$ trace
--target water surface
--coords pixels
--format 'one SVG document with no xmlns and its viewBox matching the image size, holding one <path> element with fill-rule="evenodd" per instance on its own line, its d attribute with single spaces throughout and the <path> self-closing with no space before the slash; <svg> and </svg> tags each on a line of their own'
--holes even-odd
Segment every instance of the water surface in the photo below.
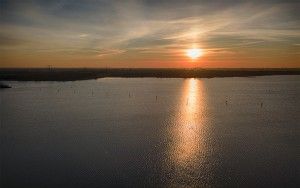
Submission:
<svg viewBox="0 0 300 188">
<path fill-rule="evenodd" d="M 282 187 L 299 187 L 299 119 L 300 110 L 299 106 L 300 76 L 267 76 L 249 78 L 178 79 L 140 78 L 107 78 L 95 80 L 68 82 L 8 82 L 14 88 L 0 91 L 1 107 L 1 183 L 3 187 L 99 187 L 103 186 L 142 187 Z"/>
</svg>

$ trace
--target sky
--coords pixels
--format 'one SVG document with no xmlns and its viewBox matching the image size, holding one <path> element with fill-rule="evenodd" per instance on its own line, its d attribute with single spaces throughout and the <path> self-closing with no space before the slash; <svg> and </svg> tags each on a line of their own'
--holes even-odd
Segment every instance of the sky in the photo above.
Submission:
<svg viewBox="0 0 300 188">
<path fill-rule="evenodd" d="M 259 68 L 300 67 L 300 2 L 287 0 L 253 0 L 249 1 L 235 0 L 120 0 L 0 0 L 0 67 L 81 67 L 130 68 L 189 68 L 193 67 L 208 68 Z M 193 48 L 202 49 L 203 55 L 196 59 L 191 59 L 186 55 L 186 51 Z"/>
</svg>

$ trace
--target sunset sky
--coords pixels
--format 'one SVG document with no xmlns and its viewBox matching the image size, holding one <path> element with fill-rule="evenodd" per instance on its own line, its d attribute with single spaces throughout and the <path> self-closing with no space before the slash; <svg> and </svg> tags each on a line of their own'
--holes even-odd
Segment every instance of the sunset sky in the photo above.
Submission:
<svg viewBox="0 0 300 188">
<path fill-rule="evenodd" d="M 300 67 L 300 5 L 297 1 L 281 0 L 255 0 L 249 1 L 235 0 L 105 0 L 0 0 L 1 4 L 0 31 L 0 67 L 71 67 L 115 67 L 150 68 L 159 67 L 180 68 L 189 67 L 220 68 L 225 67 L 229 68 L 268 67 Z M 201 49 L 202 56 L 193 59 L 187 56 L 186 50 L 193 48 Z"/>
</svg>

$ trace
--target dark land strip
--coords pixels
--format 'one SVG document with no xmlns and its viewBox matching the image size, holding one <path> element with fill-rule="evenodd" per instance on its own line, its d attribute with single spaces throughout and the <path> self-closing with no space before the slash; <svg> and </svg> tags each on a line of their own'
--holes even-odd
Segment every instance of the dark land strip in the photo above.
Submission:
<svg viewBox="0 0 300 188">
<path fill-rule="evenodd" d="M 74 68 L 70 69 L 64 68 L 54 68 L 48 69 L 44 68 L 18 69 L 14 69 L 2 68 L 0 71 L 0 80 L 23 81 L 67 81 L 84 80 L 101 78 L 108 77 L 140 78 L 145 77 L 168 78 L 202 78 L 225 77 L 250 77 L 255 76 L 278 75 L 300 75 L 300 68 L 282 69 L 201 69 L 197 68 L 191 69 L 182 69 L 166 68 L 162 69 L 146 68 L 138 68 L 133 69 L 125 68 L 98 68 L 100 69 L 92 68 Z"/>
</svg>

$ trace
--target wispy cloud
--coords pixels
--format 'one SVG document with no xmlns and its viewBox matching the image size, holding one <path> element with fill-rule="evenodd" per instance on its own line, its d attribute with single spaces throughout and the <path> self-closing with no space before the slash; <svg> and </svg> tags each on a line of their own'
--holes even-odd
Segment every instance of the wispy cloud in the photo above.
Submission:
<svg viewBox="0 0 300 188">
<path fill-rule="evenodd" d="M 127 60 L 141 59 L 139 55 L 147 54 L 157 57 L 168 54 L 168 62 L 176 59 L 183 50 L 194 45 L 205 49 L 207 54 L 218 56 L 225 54 L 235 54 L 237 47 L 250 57 L 254 55 L 247 48 L 255 48 L 265 50 L 262 46 L 272 43 L 267 49 L 271 50 L 280 48 L 284 52 L 291 49 L 286 45 L 297 47 L 300 39 L 300 17 L 297 11 L 300 6 L 297 2 L 280 0 L 254 1 L 190 1 L 186 2 L 176 1 L 139 1 L 135 0 L 123 1 L 111 1 L 107 0 L 97 1 L 90 0 L 56 1 L 35 0 L 27 1 L 4 1 L 2 14 L 0 19 L 1 29 L 0 34 L 2 43 L 0 50 L 11 50 L 12 55 L 14 51 L 30 51 L 34 54 L 42 53 L 71 53 L 75 58 L 77 54 L 85 54 L 92 57 L 96 56 L 104 60 L 109 57 L 122 55 L 123 58 L 128 54 Z M 128 53 L 132 51 L 136 52 L 136 57 Z M 288 53 L 282 55 L 282 58 L 287 57 Z"/>
<path fill-rule="evenodd" d="M 121 54 L 127 51 L 123 50 L 117 49 L 104 49 L 106 50 L 102 50 L 98 51 L 97 55 L 98 57 L 109 56 L 119 54 Z"/>
</svg>

